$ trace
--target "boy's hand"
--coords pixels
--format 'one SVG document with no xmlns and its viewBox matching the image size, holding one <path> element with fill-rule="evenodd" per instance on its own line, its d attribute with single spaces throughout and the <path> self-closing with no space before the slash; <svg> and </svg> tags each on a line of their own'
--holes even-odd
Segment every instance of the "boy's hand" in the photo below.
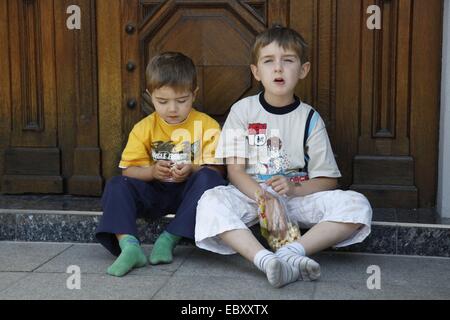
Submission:
<svg viewBox="0 0 450 320">
<path fill-rule="evenodd" d="M 172 178 L 171 165 L 173 164 L 169 161 L 165 161 L 159 160 L 161 161 L 157 161 L 154 165 L 153 174 L 154 179 L 160 181 L 165 181 L 171 178 Z"/>
<path fill-rule="evenodd" d="M 290 181 L 290 180 L 283 176 L 276 176 L 269 179 L 266 183 L 267 185 L 272 187 L 272 189 L 280 195 L 282 195 L 293 196 L 295 191 L 295 184 Z"/>
<path fill-rule="evenodd" d="M 268 227 L 268 231 L 277 236 L 283 238 L 286 236 L 287 226 L 286 219 L 284 210 L 277 198 L 270 194 L 271 193 L 265 192 L 266 204 L 266 214 Z"/>
<path fill-rule="evenodd" d="M 172 176 L 174 180 L 174 182 L 180 183 L 185 181 L 190 175 L 193 171 L 193 165 L 191 164 L 177 164 L 172 167 Z"/>
</svg>

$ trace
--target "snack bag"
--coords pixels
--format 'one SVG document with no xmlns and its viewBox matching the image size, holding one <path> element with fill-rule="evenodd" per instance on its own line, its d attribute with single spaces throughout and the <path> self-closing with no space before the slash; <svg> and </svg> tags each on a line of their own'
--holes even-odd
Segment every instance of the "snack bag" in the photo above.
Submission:
<svg viewBox="0 0 450 320">
<path fill-rule="evenodd" d="M 180 144 L 179 144 L 172 149 L 173 152 L 172 152 L 170 156 L 171 164 L 171 171 L 172 173 L 174 169 L 180 165 L 193 163 L 191 161 L 191 146 L 188 142 L 184 142 Z M 173 177 L 165 180 L 167 182 L 172 182 L 174 181 Z"/>
<path fill-rule="evenodd" d="M 266 239 L 270 247 L 275 251 L 282 247 L 284 245 L 299 239 L 301 235 L 300 230 L 297 224 L 290 221 L 286 213 L 287 209 L 285 197 L 279 196 L 275 196 L 278 201 L 268 201 L 264 193 L 263 195 L 258 191 L 256 195 L 258 206 L 258 214 L 262 236 Z M 272 212 L 272 230 L 269 230 L 269 223 L 267 215 L 268 210 Z"/>
</svg>

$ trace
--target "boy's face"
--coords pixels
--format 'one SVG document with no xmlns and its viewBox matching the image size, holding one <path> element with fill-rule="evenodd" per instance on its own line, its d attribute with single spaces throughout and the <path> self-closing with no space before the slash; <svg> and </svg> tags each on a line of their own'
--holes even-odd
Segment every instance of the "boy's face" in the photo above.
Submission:
<svg viewBox="0 0 450 320">
<path fill-rule="evenodd" d="M 292 99 L 296 85 L 299 79 L 304 79 L 308 74 L 310 67 L 310 63 L 304 63 L 302 66 L 300 59 L 295 51 L 291 49 L 285 50 L 275 42 L 273 42 L 268 45 L 260 49 L 259 57 L 256 65 L 251 65 L 252 72 L 256 80 L 261 81 L 264 87 L 266 94 L 280 98 L 287 98 Z"/>
<path fill-rule="evenodd" d="M 154 90 L 151 94 L 151 99 L 156 111 L 160 117 L 170 124 L 178 124 L 184 121 L 188 116 L 192 108 L 198 88 L 193 93 L 189 90 L 176 91 L 174 88 L 168 86 L 164 86 Z"/>
</svg>

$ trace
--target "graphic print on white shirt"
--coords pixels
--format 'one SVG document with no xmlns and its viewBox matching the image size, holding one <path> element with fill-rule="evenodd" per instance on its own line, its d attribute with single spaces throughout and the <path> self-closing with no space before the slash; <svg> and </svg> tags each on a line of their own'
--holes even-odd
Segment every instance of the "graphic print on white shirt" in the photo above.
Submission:
<svg viewBox="0 0 450 320">
<path fill-rule="evenodd" d="M 271 136 L 268 139 L 267 124 L 265 123 L 250 123 L 248 126 L 247 137 L 249 148 L 257 148 L 256 155 L 256 175 L 281 175 L 285 173 L 285 171 L 289 169 L 289 161 L 286 153 L 282 149 L 282 141 L 280 137 L 276 136 Z"/>
</svg>

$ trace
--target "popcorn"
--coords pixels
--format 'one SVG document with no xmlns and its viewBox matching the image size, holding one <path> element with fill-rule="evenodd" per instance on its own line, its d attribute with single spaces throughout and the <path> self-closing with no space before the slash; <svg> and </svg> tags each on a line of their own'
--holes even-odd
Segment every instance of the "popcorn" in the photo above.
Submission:
<svg viewBox="0 0 450 320">
<path fill-rule="evenodd" d="M 275 251 L 287 244 L 295 241 L 300 239 L 301 235 L 300 230 L 297 224 L 293 224 L 289 222 L 287 224 L 288 228 L 287 229 L 286 236 L 283 238 L 275 236 L 269 233 L 269 235 L 267 239 L 269 246 Z"/>
<path fill-rule="evenodd" d="M 272 213 L 272 217 L 276 219 L 281 219 L 280 215 L 284 215 L 284 217 L 287 221 L 287 228 L 284 237 L 269 231 L 268 228 L 268 222 L 266 214 L 267 205 L 266 204 L 266 199 L 263 194 L 258 191 L 256 195 L 258 207 L 258 215 L 260 223 L 261 231 L 262 236 L 266 239 L 270 247 L 275 251 L 287 244 L 297 240 L 301 238 L 301 233 L 299 228 L 297 224 L 290 222 L 285 212 L 281 212 L 280 208 L 273 208 L 276 209 Z"/>
</svg>

